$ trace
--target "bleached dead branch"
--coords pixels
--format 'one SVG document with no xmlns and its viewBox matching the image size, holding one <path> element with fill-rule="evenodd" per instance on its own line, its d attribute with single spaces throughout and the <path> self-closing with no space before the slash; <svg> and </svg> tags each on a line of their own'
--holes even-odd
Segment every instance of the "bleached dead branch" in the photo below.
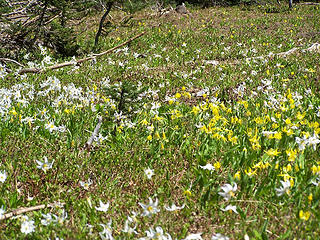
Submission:
<svg viewBox="0 0 320 240">
<path fill-rule="evenodd" d="M 285 52 L 275 53 L 271 53 L 268 55 L 259 56 L 255 57 L 247 58 L 241 60 L 225 61 L 210 60 L 206 60 L 203 62 L 207 65 L 211 64 L 211 65 L 215 66 L 223 64 L 239 64 L 245 62 L 249 62 L 253 60 L 257 60 L 262 59 L 276 57 L 274 56 L 282 57 L 286 57 L 300 51 L 303 53 L 308 52 L 316 52 L 320 53 L 320 44 L 318 43 L 313 43 L 309 48 L 303 49 L 295 47 Z"/>
<path fill-rule="evenodd" d="M 103 52 L 96 54 L 92 54 L 91 56 L 81 59 L 76 60 L 74 61 L 66 62 L 51 66 L 44 68 L 29 68 L 21 69 L 18 73 L 18 74 L 33 73 L 41 73 L 45 72 L 49 70 L 54 70 L 62 68 L 67 66 L 71 66 L 76 65 L 89 60 L 92 60 L 112 52 L 117 49 L 123 46 L 140 37 L 144 35 L 147 32 L 143 32 L 131 38 L 125 42 L 110 49 L 104 52 Z"/>
<path fill-rule="evenodd" d="M 44 204 L 31 207 L 26 207 L 17 209 L 5 214 L 1 216 L 0 215 L 0 220 L 3 220 L 8 219 L 12 217 L 16 216 L 29 212 L 40 210 L 46 208 L 52 208 L 60 206 L 65 204 L 59 203 L 52 203 L 48 204 Z"/>
</svg>

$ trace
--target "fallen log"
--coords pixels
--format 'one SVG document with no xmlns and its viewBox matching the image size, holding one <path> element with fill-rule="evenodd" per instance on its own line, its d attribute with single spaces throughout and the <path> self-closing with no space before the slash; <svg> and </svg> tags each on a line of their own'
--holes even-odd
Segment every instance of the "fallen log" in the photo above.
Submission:
<svg viewBox="0 0 320 240">
<path fill-rule="evenodd" d="M 312 2 L 304 2 L 300 3 L 297 3 L 297 5 L 320 5 L 320 3 Z"/>
<path fill-rule="evenodd" d="M 133 37 L 119 45 L 107 50 L 107 51 L 96 54 L 92 54 L 91 56 L 73 61 L 66 62 L 51 66 L 44 68 L 25 68 L 18 71 L 18 74 L 33 73 L 42 73 L 50 70 L 54 70 L 62 68 L 68 66 L 73 66 L 79 64 L 83 62 L 97 58 L 112 52 L 117 49 L 125 45 L 142 36 L 147 32 L 143 32 Z"/>
<path fill-rule="evenodd" d="M 249 62 L 249 61 L 261 59 L 274 57 L 275 56 L 281 57 L 285 57 L 293 54 L 299 51 L 303 52 L 316 52 L 320 53 L 320 44 L 318 43 L 313 43 L 309 48 L 303 49 L 295 47 L 285 52 L 276 53 L 272 53 L 268 55 L 264 55 L 255 57 L 240 59 L 242 60 L 226 61 L 207 60 L 203 60 L 206 65 L 212 64 L 211 65 L 215 66 L 223 64 L 239 64 L 243 62 Z"/>
</svg>

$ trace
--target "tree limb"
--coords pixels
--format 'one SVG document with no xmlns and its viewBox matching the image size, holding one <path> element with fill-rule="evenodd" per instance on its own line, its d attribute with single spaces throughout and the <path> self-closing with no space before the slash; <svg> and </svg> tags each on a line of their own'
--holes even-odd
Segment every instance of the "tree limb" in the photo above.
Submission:
<svg viewBox="0 0 320 240">
<path fill-rule="evenodd" d="M 22 67 L 23 67 L 25 66 L 20 63 L 12 59 L 6 58 L 0 58 L 0 61 L 7 62 L 11 62 L 16 64 Z"/>
<path fill-rule="evenodd" d="M 61 63 L 56 65 L 50 66 L 49 67 L 40 69 L 41 68 L 29 68 L 21 69 L 18 73 L 18 74 L 33 73 L 41 73 L 45 72 L 49 70 L 53 70 L 61 68 L 68 66 L 72 66 L 76 64 L 79 64 L 86 61 L 94 59 L 97 57 L 100 57 L 107 54 L 112 52 L 117 49 L 123 46 L 140 37 L 144 35 L 147 32 L 143 32 L 131 38 L 125 42 L 112 48 L 107 50 L 107 51 L 96 54 L 94 54 L 91 56 L 81 59 L 74 61 Z"/>
<path fill-rule="evenodd" d="M 297 5 L 320 5 L 320 3 L 312 2 L 304 2 L 300 3 L 297 3 Z"/>
<path fill-rule="evenodd" d="M 20 215 L 28 212 L 40 210 L 46 208 L 52 208 L 60 205 L 62 203 L 51 203 L 49 204 L 44 204 L 31 207 L 24 208 L 20 208 L 12 211 L 1 216 L 0 215 L 0 220 L 3 220 L 11 218 L 11 217 Z"/>
</svg>

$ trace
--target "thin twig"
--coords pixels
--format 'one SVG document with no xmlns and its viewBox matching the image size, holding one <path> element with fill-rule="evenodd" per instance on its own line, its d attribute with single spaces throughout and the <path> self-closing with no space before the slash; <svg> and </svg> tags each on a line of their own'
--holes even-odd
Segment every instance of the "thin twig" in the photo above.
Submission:
<svg viewBox="0 0 320 240">
<path fill-rule="evenodd" d="M 25 13 L 26 12 L 25 9 L 20 9 L 22 8 L 19 9 L 12 12 L 7 13 L 2 15 L 4 17 L 8 17 L 16 14 Z"/>
<path fill-rule="evenodd" d="M 57 18 L 62 16 L 62 13 L 60 13 L 56 15 L 50 19 L 45 22 L 44 25 L 47 25 L 48 24 Z"/>
<path fill-rule="evenodd" d="M 52 208 L 61 205 L 61 203 L 52 203 L 50 204 L 44 204 L 31 207 L 24 208 L 20 208 L 12 211 L 12 212 L 7 213 L 1 216 L 0 215 L 0 220 L 3 220 L 11 218 L 11 217 L 20 215 L 28 212 L 40 210 L 46 208 Z M 64 205 L 63 203 L 62 205 Z"/>
<path fill-rule="evenodd" d="M 6 58 L 0 58 L 0 61 L 7 62 L 11 62 L 16 64 L 22 67 L 23 67 L 25 66 L 20 63 L 12 59 Z"/>
<path fill-rule="evenodd" d="M 94 138 L 96 138 L 96 137 L 99 133 L 102 123 L 102 116 L 99 116 L 98 119 L 98 123 L 95 128 L 93 132 L 92 133 L 91 137 L 90 137 L 85 145 L 85 148 L 88 149 L 90 148 L 93 142 Z"/>
<path fill-rule="evenodd" d="M 92 56 L 81 59 L 74 61 L 70 62 L 66 62 L 40 69 L 41 68 L 29 68 L 21 69 L 18 73 L 18 74 L 33 73 L 41 73 L 45 72 L 49 70 L 54 70 L 68 66 L 72 66 L 89 60 L 95 59 L 96 57 L 100 57 L 107 54 L 112 52 L 117 49 L 123 46 L 140 37 L 144 35 L 147 32 L 143 32 L 131 38 L 125 42 L 110 49 L 104 52 L 97 54 L 93 54 Z"/>
<path fill-rule="evenodd" d="M 270 202 L 266 201 L 252 200 L 232 200 L 233 202 L 237 202 L 252 203 L 261 203 L 268 204 L 276 206 L 278 206 L 277 204 Z"/>
<path fill-rule="evenodd" d="M 24 28 L 28 26 L 30 24 L 36 22 L 39 18 L 39 16 L 37 16 L 33 18 L 30 17 L 23 22 L 21 26 L 23 27 L 21 28 Z"/>
<path fill-rule="evenodd" d="M 279 235 L 276 234 L 266 229 L 266 232 L 275 236 L 278 238 L 279 238 Z"/>
</svg>

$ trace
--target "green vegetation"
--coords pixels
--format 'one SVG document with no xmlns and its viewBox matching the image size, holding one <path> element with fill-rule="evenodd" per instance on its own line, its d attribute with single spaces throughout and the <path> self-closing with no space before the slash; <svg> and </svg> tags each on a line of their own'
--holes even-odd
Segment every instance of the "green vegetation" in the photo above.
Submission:
<svg viewBox="0 0 320 240">
<path fill-rule="evenodd" d="M 291 12 L 281 5 L 271 11 L 269 6 L 238 6 L 225 8 L 190 9 L 192 17 L 170 13 L 165 17 L 151 17 L 150 9 L 140 11 L 125 24 L 118 24 L 126 13 L 113 11 L 113 24 L 107 37 L 101 36 L 98 48 L 101 52 L 120 44 L 136 34 L 147 31 L 145 35 L 110 54 L 82 64 L 44 73 L 22 75 L 16 74 L 17 65 L 11 61 L 0 65 L 0 193 L 0 218 L 15 209 L 59 202 L 58 206 L 29 212 L 0 221 L 0 239 L 162 239 L 212 239 L 218 239 L 219 234 L 234 239 L 320 239 L 320 160 L 318 147 L 320 128 L 320 77 L 320 48 L 308 49 L 320 40 L 319 6 L 296 6 Z M 91 52 L 99 20 L 98 16 L 88 18 L 75 27 L 77 35 L 76 43 L 82 52 Z M 42 46 L 38 54 L 25 54 L 21 63 L 30 67 L 44 67 L 67 60 L 58 58 Z M 88 150 L 85 145 L 97 125 L 99 115 L 103 118 L 99 133 Z M 271 55 L 294 49 L 298 49 L 288 56 Z"/>
</svg>

